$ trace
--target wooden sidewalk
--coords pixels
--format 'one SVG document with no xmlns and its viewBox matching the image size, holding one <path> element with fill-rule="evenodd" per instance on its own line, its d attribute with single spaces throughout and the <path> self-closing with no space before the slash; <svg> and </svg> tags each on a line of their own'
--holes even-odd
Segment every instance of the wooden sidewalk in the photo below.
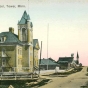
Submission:
<svg viewBox="0 0 88 88">
<path fill-rule="evenodd" d="M 23 80 L 34 79 L 38 78 L 38 74 L 36 74 L 24 72 L 16 73 L 18 72 L 1 72 L 0 75 L 0 80 Z"/>
</svg>

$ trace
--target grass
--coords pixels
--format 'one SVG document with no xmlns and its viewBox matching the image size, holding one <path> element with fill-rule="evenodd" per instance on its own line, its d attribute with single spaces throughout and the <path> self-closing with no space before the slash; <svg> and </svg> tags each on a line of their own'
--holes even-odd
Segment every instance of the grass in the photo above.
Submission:
<svg viewBox="0 0 88 88">
<path fill-rule="evenodd" d="M 30 88 L 35 86 L 42 86 L 42 85 L 45 85 L 50 79 L 42 79 L 42 80 L 40 80 L 39 82 L 37 82 L 38 80 L 2 80 L 0 81 L 0 88 L 8 88 L 11 84 L 14 88 Z M 33 82 L 37 82 L 36 84 L 33 84 Z M 26 83 L 30 83 L 30 85 L 27 85 Z M 32 83 L 32 84 L 31 84 Z"/>
<path fill-rule="evenodd" d="M 0 85 L 1 87 L 0 88 L 6 88 L 10 87 L 8 86 L 11 85 L 15 88 L 27 88 L 25 83 L 28 82 L 33 82 L 37 80 L 2 80 L 0 81 Z"/>
<path fill-rule="evenodd" d="M 85 75 L 88 76 L 88 73 Z"/>
<path fill-rule="evenodd" d="M 87 73 L 88 71 L 88 66 L 87 68 Z"/>
<path fill-rule="evenodd" d="M 87 68 L 87 73 L 88 71 L 88 66 Z M 85 75 L 88 76 L 88 73 Z"/>
<path fill-rule="evenodd" d="M 37 86 L 39 87 L 44 85 L 48 83 L 47 82 L 51 79 L 43 79 L 43 80 L 39 82 L 36 84 L 31 85 L 28 87 L 32 87 Z"/>
</svg>

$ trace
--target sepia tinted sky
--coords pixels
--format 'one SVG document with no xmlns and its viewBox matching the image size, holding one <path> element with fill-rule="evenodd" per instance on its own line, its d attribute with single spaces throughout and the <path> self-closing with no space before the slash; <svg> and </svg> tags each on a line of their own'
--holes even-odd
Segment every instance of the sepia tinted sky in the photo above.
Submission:
<svg viewBox="0 0 88 88">
<path fill-rule="evenodd" d="M 71 56 L 71 53 L 74 53 L 74 59 L 76 59 L 77 51 L 78 51 L 80 63 L 81 63 L 84 65 L 88 65 L 88 28 L 88 0 L 82 1 L 84 0 L 29 0 L 29 4 L 28 5 L 28 0 L 0 0 L 0 27 L 0 32 L 4 31 L 8 31 L 9 26 L 10 27 L 14 27 L 15 29 L 15 33 L 18 34 L 18 30 L 17 26 L 18 20 L 20 20 L 22 15 L 25 9 L 26 10 L 28 14 L 29 13 L 31 20 L 33 23 L 33 30 L 34 38 L 40 39 L 39 40 L 39 45 L 41 41 L 43 42 L 42 49 L 42 58 L 47 58 L 47 35 L 48 23 L 49 25 L 49 29 L 48 46 L 48 57 L 50 57 L 56 60 L 57 61 L 59 57 L 62 57 L 67 56 L 65 57 Z M 14 8 L 10 8 L 6 6 L 8 5 L 13 5 L 16 7 Z M 22 5 L 26 7 L 20 7 L 19 9 L 18 5 Z M 3 4 L 4 6 L 4 8 L 1 7 Z"/>
</svg>

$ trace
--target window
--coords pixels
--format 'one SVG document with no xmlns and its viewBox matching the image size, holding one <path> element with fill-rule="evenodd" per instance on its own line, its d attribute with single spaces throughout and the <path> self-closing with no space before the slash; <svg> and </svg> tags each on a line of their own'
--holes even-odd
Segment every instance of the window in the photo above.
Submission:
<svg viewBox="0 0 88 88">
<path fill-rule="evenodd" d="M 0 42 L 4 42 L 6 39 L 5 35 L 4 37 L 3 35 L 0 39 Z"/>
<path fill-rule="evenodd" d="M 20 48 L 20 55 L 22 55 L 22 50 Z"/>
<path fill-rule="evenodd" d="M 2 42 L 4 42 L 4 37 L 0 38 L 2 39 Z"/>
<path fill-rule="evenodd" d="M 22 41 L 26 41 L 26 29 L 24 28 L 22 28 Z"/>
<path fill-rule="evenodd" d="M 20 60 L 18 58 L 18 66 L 20 64 Z"/>
<path fill-rule="evenodd" d="M 6 59 L 4 58 L 2 58 L 2 66 L 5 66 L 6 64 Z"/>
<path fill-rule="evenodd" d="M 34 65 L 36 66 L 36 61 L 34 61 Z"/>
<path fill-rule="evenodd" d="M 18 49 L 18 54 L 21 55 L 22 55 L 22 49 Z"/>
<path fill-rule="evenodd" d="M 31 61 L 30 60 L 30 65 L 32 65 Z"/>
<path fill-rule="evenodd" d="M 6 54 L 6 50 L 4 49 L 2 49 L 2 56 L 5 56 Z"/>
<path fill-rule="evenodd" d="M 20 59 L 18 59 L 18 65 L 22 65 L 22 60 Z"/>
<path fill-rule="evenodd" d="M 37 66 L 39 64 L 37 59 Z"/>
<path fill-rule="evenodd" d="M 35 58 L 38 58 L 38 55 L 36 50 L 35 53 Z"/>
<path fill-rule="evenodd" d="M 30 53 L 31 57 L 33 54 L 31 51 Z"/>
<path fill-rule="evenodd" d="M 31 66 L 31 62 L 30 60 L 30 64 Z"/>
<path fill-rule="evenodd" d="M 18 50 L 18 55 L 19 53 L 19 48 Z"/>
</svg>

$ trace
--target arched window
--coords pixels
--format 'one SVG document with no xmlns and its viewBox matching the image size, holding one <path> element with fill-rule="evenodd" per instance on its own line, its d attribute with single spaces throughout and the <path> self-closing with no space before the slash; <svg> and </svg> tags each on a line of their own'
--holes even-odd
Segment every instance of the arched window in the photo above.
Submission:
<svg viewBox="0 0 88 88">
<path fill-rule="evenodd" d="M 26 41 L 26 29 L 24 28 L 22 28 L 22 41 Z"/>
</svg>

